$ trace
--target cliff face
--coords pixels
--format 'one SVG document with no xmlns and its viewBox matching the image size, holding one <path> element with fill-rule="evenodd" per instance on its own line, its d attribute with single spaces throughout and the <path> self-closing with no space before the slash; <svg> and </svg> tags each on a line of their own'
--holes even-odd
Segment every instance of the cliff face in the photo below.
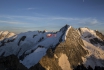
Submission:
<svg viewBox="0 0 104 70">
<path fill-rule="evenodd" d="M 78 64 L 82 64 L 83 62 L 82 57 L 86 56 L 87 55 L 87 51 L 83 48 L 84 46 L 84 45 L 80 37 L 80 36 L 75 29 L 71 27 L 67 34 L 66 39 L 66 41 L 64 42 L 59 43 L 56 48 L 54 52 L 53 53 L 51 49 L 48 49 L 47 54 L 41 59 L 39 63 L 45 68 L 51 70 L 68 70 L 72 69 L 78 65 Z"/>
<path fill-rule="evenodd" d="M 98 35 L 100 39 L 101 38 L 104 42 L 104 35 L 100 32 L 95 30 L 97 37 Z"/>
</svg>

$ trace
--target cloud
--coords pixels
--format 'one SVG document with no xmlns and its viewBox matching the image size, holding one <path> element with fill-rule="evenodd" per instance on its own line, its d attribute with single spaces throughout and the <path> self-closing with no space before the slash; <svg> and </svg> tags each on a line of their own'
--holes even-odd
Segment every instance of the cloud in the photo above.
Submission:
<svg viewBox="0 0 104 70">
<path fill-rule="evenodd" d="M 6 21 L 0 20 L 0 24 L 4 23 L 7 24 L 25 24 L 27 23 L 22 22 L 10 21 Z"/>
<path fill-rule="evenodd" d="M 85 26 L 98 25 L 104 22 L 103 20 L 101 23 L 101 21 L 95 18 L 77 18 L 67 17 L 63 17 L 49 16 L 42 16 L 44 17 L 38 16 L 34 16 L 36 17 L 30 16 L 8 16 L 10 15 L 7 16 L 3 15 L 5 16 L 0 16 L 0 18 L 5 18 L 9 20 L 10 21 L 4 20 L 6 21 L 0 21 L 1 22 L 3 22 L 11 24 L 17 24 L 22 23 L 23 25 L 23 23 L 27 24 L 25 23 L 30 24 L 39 24 L 37 23 L 44 24 L 48 24 L 52 23 L 56 24 L 57 22 L 57 25 L 60 24 L 64 23 L 62 24 L 64 24 L 68 23 L 72 25 L 76 25 L 74 24 L 81 26 Z"/>
<path fill-rule="evenodd" d="M 91 18 L 76 18 L 78 17 L 74 18 L 70 17 L 65 17 L 51 16 L 20 16 L 6 15 L 0 15 L 0 27 L 3 27 L 0 29 L 5 28 L 2 26 L 7 26 L 9 29 L 14 30 L 18 29 L 16 30 L 21 31 L 27 31 L 31 30 L 29 31 L 35 30 L 39 30 L 37 29 L 41 30 L 45 30 L 43 29 L 50 30 L 56 30 L 56 31 L 60 29 L 60 28 L 66 24 L 68 24 L 76 28 L 81 27 L 88 27 L 97 29 L 100 28 L 100 29 L 103 28 L 104 25 L 103 24 L 104 20 L 101 20 L 94 18 L 89 17 Z M 15 28 L 13 29 L 10 28 Z"/>
<path fill-rule="evenodd" d="M 33 10 L 37 8 L 35 8 L 27 8 L 27 10 Z"/>
<path fill-rule="evenodd" d="M 92 24 L 94 25 L 100 23 L 95 19 L 93 19 L 91 23 Z"/>
<path fill-rule="evenodd" d="M 78 19 L 78 23 L 84 25 L 88 26 L 92 25 L 96 25 L 101 24 L 100 20 L 93 18 L 81 18 L 83 19 Z"/>
</svg>

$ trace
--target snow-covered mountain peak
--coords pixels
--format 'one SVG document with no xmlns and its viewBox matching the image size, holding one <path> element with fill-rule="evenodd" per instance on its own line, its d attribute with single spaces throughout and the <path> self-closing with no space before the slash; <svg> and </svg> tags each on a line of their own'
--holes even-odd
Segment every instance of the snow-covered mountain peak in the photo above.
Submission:
<svg viewBox="0 0 104 70">
<path fill-rule="evenodd" d="M 31 31 L 23 33 L 21 33 L 17 35 L 13 36 L 13 33 L 10 33 L 6 31 L 7 32 L 3 32 L 5 35 L 6 33 L 6 36 L 10 34 L 12 37 L 6 39 L 1 42 L 0 55 L 3 56 L 8 56 L 12 54 L 16 55 L 19 58 L 20 62 L 28 68 L 29 68 L 34 65 L 38 63 L 41 58 L 45 55 L 47 50 L 50 48 L 52 48 L 54 50 L 57 44 L 58 44 L 65 41 L 66 40 L 66 36 L 68 31 L 70 28 L 70 26 L 68 25 L 66 25 L 60 29 L 61 30 L 57 32 L 53 32 L 39 31 Z"/>
<path fill-rule="evenodd" d="M 18 34 L 17 35 L 13 33 L 6 31 L 3 32 L 3 31 L 0 32 L 0 36 L 2 36 L 3 37 L 1 41 L 0 42 L 0 57 L 5 57 L 9 56 L 13 54 L 14 56 L 18 57 L 19 62 L 23 64 L 27 69 L 34 67 L 35 65 L 39 67 L 37 64 L 38 64 L 42 65 L 45 69 L 50 70 L 64 70 L 73 69 L 73 67 L 75 67 L 80 64 L 84 64 L 87 66 L 89 65 L 93 67 L 98 65 L 103 66 L 103 63 L 100 62 L 104 61 L 104 37 L 100 32 L 92 30 L 88 28 L 81 28 L 77 29 L 77 30 L 72 27 L 68 25 L 64 25 L 59 31 L 55 32 L 52 31 L 50 32 L 43 30 L 45 31 L 30 31 Z M 68 66 L 68 68 L 64 67 L 67 66 Z"/>
<path fill-rule="evenodd" d="M 0 41 L 6 38 L 9 38 L 17 34 L 15 34 L 15 33 L 7 31 L 0 31 Z"/>
<path fill-rule="evenodd" d="M 69 28 L 70 26 L 71 25 L 67 25 L 67 24 L 61 28 L 60 31 L 64 31 L 64 30 Z"/>
<path fill-rule="evenodd" d="M 79 30 L 82 36 L 88 38 L 93 37 L 97 37 L 95 31 L 85 27 L 86 28 L 79 28 Z"/>
<path fill-rule="evenodd" d="M 79 28 L 78 31 L 82 38 L 83 39 L 90 43 L 91 43 L 96 46 L 99 46 L 100 44 L 100 48 L 102 46 L 104 45 L 103 42 L 103 38 L 104 38 L 102 34 L 98 31 L 87 28 Z M 104 47 L 102 47 L 102 48 L 103 48 Z"/>
</svg>

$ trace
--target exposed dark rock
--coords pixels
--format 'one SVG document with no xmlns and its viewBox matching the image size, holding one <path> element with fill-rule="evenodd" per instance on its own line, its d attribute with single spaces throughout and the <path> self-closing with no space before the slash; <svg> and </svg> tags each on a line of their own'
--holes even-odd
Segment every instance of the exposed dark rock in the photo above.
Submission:
<svg viewBox="0 0 104 70">
<path fill-rule="evenodd" d="M 20 57 L 19 55 L 19 60 L 22 60 L 22 62 L 24 58 L 28 55 L 30 54 L 25 54 L 25 51 Z"/>
<path fill-rule="evenodd" d="M 45 37 L 41 37 L 38 42 L 42 41 L 44 38 Z"/>
<path fill-rule="evenodd" d="M 45 33 L 47 31 L 45 30 L 42 32 Z"/>
<path fill-rule="evenodd" d="M 15 39 L 11 39 L 13 40 L 9 40 L 9 42 L 14 42 Z M 7 41 L 7 43 L 8 43 L 8 42 Z"/>
<path fill-rule="evenodd" d="M 38 63 L 30 68 L 31 69 L 27 69 L 24 65 L 20 63 L 18 58 L 14 55 L 10 55 L 10 56 L 0 58 L 0 70 L 44 70 L 46 69 L 42 67 L 40 63 Z"/>
<path fill-rule="evenodd" d="M 3 41 L 1 41 L 1 43 L 0 47 L 5 45 L 5 42 Z"/>
<path fill-rule="evenodd" d="M 32 53 L 38 48 L 44 48 L 44 46 L 38 45 L 38 47 L 34 49 L 32 49 L 30 53 L 25 54 L 25 51 L 20 57 L 19 55 L 19 60 L 22 60 L 22 62 L 24 58 L 28 55 Z M 18 50 L 20 51 L 22 49 Z M 19 53 L 19 52 L 18 52 L 18 53 Z"/>
<path fill-rule="evenodd" d="M 9 38 L 6 38 L 2 40 L 1 43 L 0 47 L 5 45 L 7 43 L 12 42 L 16 39 L 9 40 L 8 39 L 6 43 L 5 40 Z"/>
<path fill-rule="evenodd" d="M 33 35 L 33 38 L 36 36 L 38 35 Z"/>
<path fill-rule="evenodd" d="M 35 64 L 37 65 L 32 66 L 29 70 L 47 70 L 43 67 L 41 67 L 43 66 L 39 63 Z"/>
<path fill-rule="evenodd" d="M 0 57 L 4 57 L 2 56 L 6 53 L 4 52 L 3 52 Z"/>
<path fill-rule="evenodd" d="M 46 53 L 48 54 L 46 55 L 50 58 L 53 58 L 54 56 L 54 54 L 51 48 L 49 48 Z"/>
<path fill-rule="evenodd" d="M 44 48 L 44 46 L 40 45 L 37 46 L 40 48 Z"/>
<path fill-rule="evenodd" d="M 100 44 L 102 47 L 104 45 L 104 41 L 102 41 L 97 38 L 92 38 L 94 39 L 90 39 L 90 42 L 93 44 Z"/>
<path fill-rule="evenodd" d="M 83 64 L 79 65 L 72 70 L 104 70 L 104 67 L 97 66 L 96 65 L 94 69 L 90 66 L 86 67 L 85 67 Z"/>
<path fill-rule="evenodd" d="M 93 70 L 93 69 L 89 64 L 88 69 L 89 70 Z"/>
<path fill-rule="evenodd" d="M 82 64 L 80 65 L 79 65 L 72 70 L 89 70 Z"/>
<path fill-rule="evenodd" d="M 19 47 L 20 43 L 20 42 L 25 40 L 26 36 L 22 36 L 19 41 L 18 44 Z"/>
<path fill-rule="evenodd" d="M 0 70 L 27 70 L 27 68 L 19 62 L 18 58 L 14 55 L 10 55 L 10 56 L 0 58 Z"/>
<path fill-rule="evenodd" d="M 104 67 L 96 66 L 95 66 L 94 70 L 104 70 Z"/>
<path fill-rule="evenodd" d="M 104 36 L 101 32 L 97 31 L 95 31 L 97 36 L 99 36 L 104 42 Z"/>
<path fill-rule="evenodd" d="M 38 31 L 38 33 L 42 33 L 42 31 Z"/>
</svg>

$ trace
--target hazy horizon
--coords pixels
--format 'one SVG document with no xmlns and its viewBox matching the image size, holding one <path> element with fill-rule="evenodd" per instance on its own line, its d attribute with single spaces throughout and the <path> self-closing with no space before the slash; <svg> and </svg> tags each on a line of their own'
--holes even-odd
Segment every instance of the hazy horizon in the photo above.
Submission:
<svg viewBox="0 0 104 70">
<path fill-rule="evenodd" d="M 57 31 L 66 24 L 73 26 L 75 28 L 83 27 L 87 27 L 91 29 L 101 31 L 104 35 L 104 4 L 104 0 L 1 0 L 0 3 L 0 31 L 4 30 L 3 31 L 7 30 L 11 32 L 19 33 L 23 32 L 32 31 L 40 30 L 44 30 L 53 31 L 51 30 Z"/>
</svg>

